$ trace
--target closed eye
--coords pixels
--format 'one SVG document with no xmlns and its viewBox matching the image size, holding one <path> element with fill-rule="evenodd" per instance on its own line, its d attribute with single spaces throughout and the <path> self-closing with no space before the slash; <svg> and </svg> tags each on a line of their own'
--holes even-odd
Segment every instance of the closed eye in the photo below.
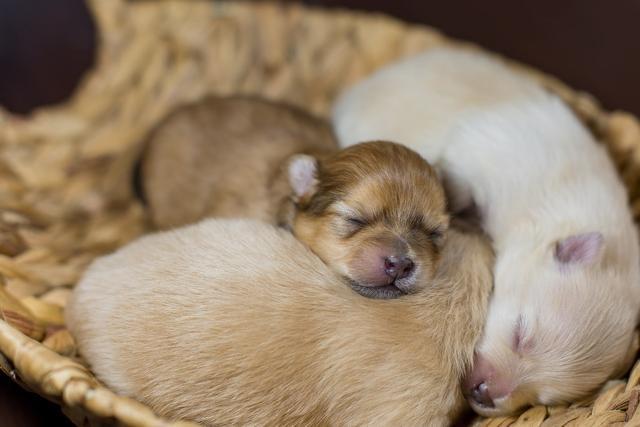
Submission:
<svg viewBox="0 0 640 427">
<path fill-rule="evenodd" d="M 446 227 L 438 224 L 431 224 L 427 223 L 422 215 L 415 215 L 408 220 L 414 230 L 421 232 L 424 235 L 430 240 L 435 243 L 440 243 L 444 235 Z"/>
<path fill-rule="evenodd" d="M 445 232 L 445 228 L 436 226 L 427 226 L 423 227 L 423 231 L 427 238 L 436 245 L 440 245 L 443 241 L 444 236 Z"/>
<path fill-rule="evenodd" d="M 441 240 L 444 234 L 443 230 L 439 228 L 427 228 L 425 231 L 428 237 L 433 240 Z"/>
<path fill-rule="evenodd" d="M 529 337 L 526 336 L 525 322 L 523 316 L 519 315 L 514 329 L 513 336 L 513 342 L 512 344 L 514 352 L 521 355 L 525 352 L 530 351 L 533 345 L 533 340 Z"/>
<path fill-rule="evenodd" d="M 354 217 L 350 217 L 346 218 L 346 221 L 353 226 L 359 228 L 361 228 L 367 225 L 367 223 L 365 219 Z"/>
<path fill-rule="evenodd" d="M 513 342 L 512 346 L 514 351 L 519 353 L 520 352 L 520 348 L 522 341 L 522 326 L 520 321 L 521 317 L 519 317 L 518 321 L 514 330 Z"/>
</svg>

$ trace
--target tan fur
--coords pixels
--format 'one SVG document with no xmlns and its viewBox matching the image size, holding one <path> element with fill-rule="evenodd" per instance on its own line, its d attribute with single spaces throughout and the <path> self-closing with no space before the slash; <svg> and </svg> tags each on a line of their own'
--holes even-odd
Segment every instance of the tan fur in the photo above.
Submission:
<svg viewBox="0 0 640 427">
<path fill-rule="evenodd" d="M 360 284 L 364 281 L 358 279 L 368 267 L 368 261 L 377 247 L 392 247 L 399 243 L 407 246 L 407 253 L 416 262 L 418 281 L 424 283 L 433 277 L 439 258 L 439 250 L 449 223 L 444 192 L 436 174 L 429 164 L 416 153 L 398 144 L 379 141 L 359 144 L 340 151 L 322 161 L 319 166 L 318 187 L 314 196 L 299 205 L 297 214 L 293 221 L 293 233 L 325 261 L 341 274 L 354 279 Z M 349 223 L 354 217 L 362 223 L 355 225 Z"/>
<path fill-rule="evenodd" d="M 338 151 L 330 132 L 324 123 L 290 107 L 254 98 L 215 98 L 211 97 L 176 112 L 153 132 L 142 160 L 142 183 L 154 224 L 162 228 L 184 225 L 208 217 L 241 217 L 258 219 L 287 227 L 335 270 L 350 279 L 363 295 L 379 298 L 392 298 L 415 290 L 417 282 L 424 283 L 432 277 L 438 262 L 440 245 L 448 225 L 444 192 L 435 173 L 427 162 L 408 148 L 389 142 L 369 142 Z M 385 272 L 384 262 L 389 256 L 411 260 L 412 274 L 405 279 Z M 363 222 L 354 227 L 353 217 Z"/>
<path fill-rule="evenodd" d="M 280 205 L 290 194 L 284 167 L 286 159 L 297 152 L 318 155 L 335 150 L 337 145 L 330 128 L 325 122 L 293 107 L 257 98 L 237 96 L 228 98 L 212 96 L 177 110 L 163 121 L 149 136 L 141 163 L 141 185 L 149 206 L 153 223 L 163 229 L 189 224 L 207 217 L 249 217 L 274 222 Z"/>
<path fill-rule="evenodd" d="M 473 348 L 482 327 L 491 284 L 492 255 L 484 239 L 451 231 L 443 249 L 442 261 L 435 280 L 417 293 L 389 301 L 369 300 L 353 292 L 326 265 L 286 231 L 261 223 L 238 220 L 210 220 L 178 230 L 147 236 L 92 264 L 77 287 L 67 309 L 67 322 L 83 354 L 99 378 L 116 391 L 138 398 L 166 417 L 191 419 L 210 425 L 448 425 L 465 405 L 458 383 L 473 356 Z"/>
</svg>

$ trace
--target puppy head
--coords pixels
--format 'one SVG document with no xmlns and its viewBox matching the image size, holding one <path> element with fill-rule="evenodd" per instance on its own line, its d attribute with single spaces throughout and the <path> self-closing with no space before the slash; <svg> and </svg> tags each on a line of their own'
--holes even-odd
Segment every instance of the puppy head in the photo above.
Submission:
<svg viewBox="0 0 640 427">
<path fill-rule="evenodd" d="M 369 142 L 349 147 L 320 161 L 305 155 L 294 156 L 289 165 L 289 175 L 294 197 L 295 211 L 292 225 L 293 233 L 330 266 L 349 280 L 355 291 L 373 298 L 393 298 L 412 291 L 430 281 L 435 271 L 448 222 L 444 192 L 433 169 L 415 152 L 398 144 L 387 142 Z"/>
<path fill-rule="evenodd" d="M 483 337 L 477 347 L 474 365 L 464 383 L 464 391 L 475 411 L 486 416 L 495 416 L 513 413 L 526 406 L 539 404 L 552 405 L 571 402 L 597 391 L 608 379 L 624 373 L 634 360 L 639 345 L 636 330 L 638 300 L 638 283 L 631 279 L 635 273 L 620 271 L 621 262 L 612 262 L 613 251 L 606 252 L 607 243 L 602 234 L 595 232 L 575 234 L 535 248 L 536 243 L 519 242 L 519 252 L 511 250 L 497 262 L 495 270 L 495 290 L 491 303 Z"/>
</svg>

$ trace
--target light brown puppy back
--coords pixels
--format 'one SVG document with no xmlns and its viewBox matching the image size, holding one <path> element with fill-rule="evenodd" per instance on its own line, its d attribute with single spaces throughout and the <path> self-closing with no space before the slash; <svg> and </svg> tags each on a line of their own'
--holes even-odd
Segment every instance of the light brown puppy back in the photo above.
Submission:
<svg viewBox="0 0 640 427">
<path fill-rule="evenodd" d="M 443 251 L 443 260 L 436 280 L 418 293 L 393 300 L 371 300 L 354 293 L 312 253 L 285 231 L 254 222 L 210 220 L 178 231 L 146 237 L 93 264 L 77 288 L 68 307 L 67 319 L 83 354 L 101 380 L 114 389 L 141 399 L 166 416 L 190 418 L 207 424 L 340 425 L 444 425 L 464 406 L 458 383 L 472 357 L 474 345 L 481 330 L 491 283 L 491 251 L 480 237 L 451 232 Z"/>
<path fill-rule="evenodd" d="M 323 121 L 293 107 L 256 98 L 238 96 L 227 98 L 211 96 L 176 111 L 165 119 L 149 136 L 141 162 L 141 181 L 143 193 L 149 205 L 152 220 L 157 227 L 166 228 L 188 224 L 209 216 L 224 217 L 249 217 L 274 222 L 278 203 L 290 193 L 286 177 L 280 176 L 284 160 L 296 153 L 320 154 L 334 150 L 337 146 L 330 127 Z"/>
</svg>

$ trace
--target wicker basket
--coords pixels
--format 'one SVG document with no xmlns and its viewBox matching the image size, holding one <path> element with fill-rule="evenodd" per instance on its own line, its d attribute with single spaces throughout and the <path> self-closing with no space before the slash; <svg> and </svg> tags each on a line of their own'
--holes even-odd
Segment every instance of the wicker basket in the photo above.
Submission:
<svg viewBox="0 0 640 427">
<path fill-rule="evenodd" d="M 325 116 L 335 95 L 347 85 L 389 61 L 435 46 L 451 43 L 468 50 L 476 47 L 449 40 L 430 28 L 412 26 L 383 16 L 339 11 L 330 12 L 293 5 L 200 1 L 126 2 L 122 0 L 92 0 L 91 5 L 100 30 L 100 49 L 97 65 L 66 105 L 42 110 L 25 120 L 0 112 L 0 314 L 0 369 L 19 383 L 60 404 L 76 423 L 113 420 L 125 425 L 168 425 L 142 404 L 114 394 L 98 383 L 75 356 L 74 342 L 63 326 L 63 309 L 72 287 L 88 263 L 95 257 L 117 247 L 146 231 L 144 212 L 130 195 L 129 172 L 144 133 L 171 109 L 209 93 L 257 93 L 270 98 L 285 100 Z M 605 113 L 590 96 L 574 92 L 556 80 L 513 64 L 561 95 L 611 151 L 629 192 L 636 219 L 640 216 L 640 126 L 634 117 L 623 112 Z M 640 424 L 640 364 L 625 381 L 614 381 L 602 395 L 569 407 L 534 407 L 518 417 L 477 421 L 485 425 L 587 425 Z"/>
</svg>

